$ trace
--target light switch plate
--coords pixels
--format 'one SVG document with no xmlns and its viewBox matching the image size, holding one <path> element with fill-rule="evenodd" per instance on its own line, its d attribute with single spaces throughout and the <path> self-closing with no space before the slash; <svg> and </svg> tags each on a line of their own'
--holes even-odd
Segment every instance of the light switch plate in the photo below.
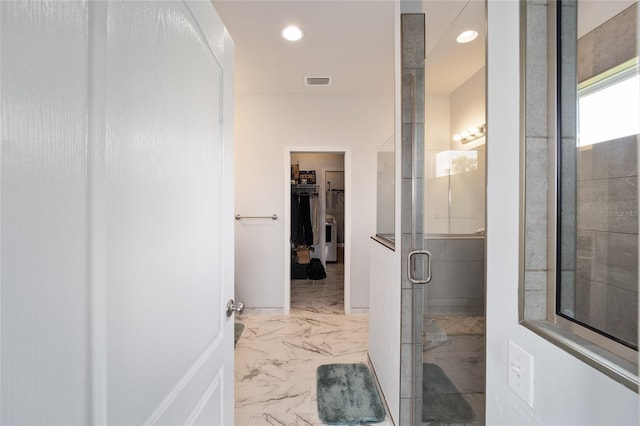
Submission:
<svg viewBox="0 0 640 426">
<path fill-rule="evenodd" d="M 509 341 L 508 358 L 509 358 L 508 369 L 508 379 L 509 387 L 525 401 L 529 406 L 533 407 L 533 356 L 525 351 L 513 342 Z"/>
</svg>

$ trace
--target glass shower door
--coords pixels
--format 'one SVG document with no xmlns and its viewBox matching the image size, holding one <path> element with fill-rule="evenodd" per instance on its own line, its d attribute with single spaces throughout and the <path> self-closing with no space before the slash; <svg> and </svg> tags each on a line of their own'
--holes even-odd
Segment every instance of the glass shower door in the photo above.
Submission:
<svg viewBox="0 0 640 426">
<path fill-rule="evenodd" d="M 484 424 L 485 352 L 484 322 L 485 172 L 485 123 L 484 2 L 469 2 L 461 5 L 453 23 L 427 51 L 424 68 L 423 98 L 416 129 L 418 144 L 414 149 L 412 175 L 416 192 L 412 191 L 414 223 L 416 227 L 414 246 L 422 252 L 428 252 L 427 272 L 428 284 L 413 284 L 413 336 L 418 354 L 414 358 L 415 397 L 414 424 Z M 464 30 L 477 30 L 477 39 L 465 44 L 455 43 L 456 37 Z M 453 66 L 462 54 L 466 67 Z M 431 15 L 427 6 L 425 27 L 429 28 Z"/>
</svg>

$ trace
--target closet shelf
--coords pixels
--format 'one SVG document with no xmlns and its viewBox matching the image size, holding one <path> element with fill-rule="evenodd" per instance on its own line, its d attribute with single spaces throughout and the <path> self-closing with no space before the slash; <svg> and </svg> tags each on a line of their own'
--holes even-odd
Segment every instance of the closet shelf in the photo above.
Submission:
<svg viewBox="0 0 640 426">
<path fill-rule="evenodd" d="M 318 194 L 319 192 L 319 185 L 317 184 L 295 184 L 291 185 L 291 192 L 295 194 L 307 193 L 310 194 Z"/>
</svg>

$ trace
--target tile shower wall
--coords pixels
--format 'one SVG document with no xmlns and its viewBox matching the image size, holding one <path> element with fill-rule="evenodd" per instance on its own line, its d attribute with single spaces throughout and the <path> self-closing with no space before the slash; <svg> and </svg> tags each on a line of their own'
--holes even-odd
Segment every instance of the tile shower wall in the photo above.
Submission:
<svg viewBox="0 0 640 426">
<path fill-rule="evenodd" d="M 524 318 L 528 320 L 540 320 L 546 318 L 547 282 L 548 268 L 547 263 L 547 234 L 548 206 L 549 158 L 554 144 L 548 133 L 547 93 L 539 88 L 548 86 L 547 37 L 547 28 L 548 12 L 546 3 L 522 2 L 521 7 L 526 20 L 525 43 L 526 50 L 525 65 L 525 138 L 522 148 L 525 162 L 524 173 L 524 186 L 525 208 L 523 225 L 525 234 L 523 251 L 524 269 L 524 291 L 525 305 Z"/>
<path fill-rule="evenodd" d="M 578 156 L 578 191 L 576 290 L 575 314 L 577 319 L 628 341 L 637 342 L 638 318 L 635 313 L 638 300 L 638 175 L 637 158 L 639 138 L 635 135 L 593 145 L 580 149 Z"/>
<path fill-rule="evenodd" d="M 425 289 L 424 294 L 425 305 L 430 313 L 454 313 L 464 315 L 484 315 L 484 256 L 485 246 L 483 237 L 455 238 L 426 237 L 425 242 L 425 249 L 432 253 L 432 280 Z"/>
<path fill-rule="evenodd" d="M 622 12 L 578 39 L 578 81 L 581 82 L 610 69 L 637 56 L 637 21 L 638 5 L 636 3 Z"/>
</svg>

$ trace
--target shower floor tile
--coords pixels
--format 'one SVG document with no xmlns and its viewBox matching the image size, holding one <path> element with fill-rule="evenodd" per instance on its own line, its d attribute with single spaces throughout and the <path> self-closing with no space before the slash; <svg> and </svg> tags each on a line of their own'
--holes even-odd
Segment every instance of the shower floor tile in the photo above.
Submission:
<svg viewBox="0 0 640 426">
<path fill-rule="evenodd" d="M 431 324 L 428 329 L 436 331 L 439 326 L 446 336 L 444 341 L 440 333 L 432 333 L 432 337 L 440 340 L 429 340 L 425 338 L 423 349 L 423 362 L 436 364 L 440 367 L 473 409 L 476 419 L 471 423 L 465 424 L 484 425 L 485 421 L 485 351 L 484 318 L 480 316 L 448 315 L 441 314 L 437 315 L 429 315 L 425 320 L 425 330 L 428 324 L 434 319 L 438 326 Z M 440 423 L 429 422 L 423 425 L 439 425 Z M 455 425 L 457 423 L 445 423 Z"/>
</svg>

